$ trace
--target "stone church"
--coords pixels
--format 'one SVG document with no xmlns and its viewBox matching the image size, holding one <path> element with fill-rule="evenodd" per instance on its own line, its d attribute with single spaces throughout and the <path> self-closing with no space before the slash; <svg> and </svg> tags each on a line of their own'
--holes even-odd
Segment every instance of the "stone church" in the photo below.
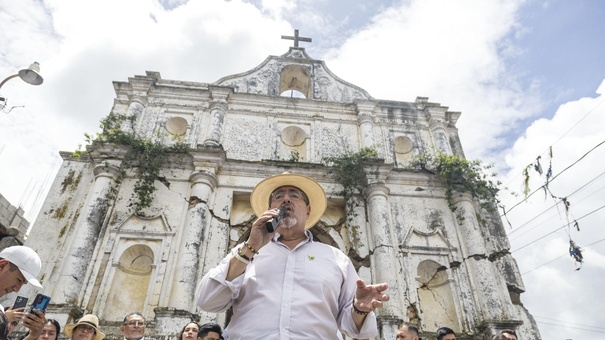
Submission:
<svg viewBox="0 0 605 340">
<path fill-rule="evenodd" d="M 316 240 L 337 247 L 350 256 L 361 278 L 368 283 L 388 282 L 390 300 L 377 314 L 380 339 L 395 339 L 397 326 L 404 320 L 417 324 L 424 338 L 432 338 L 440 325 L 455 329 L 459 339 L 487 339 L 501 329 L 516 329 L 521 340 L 541 338 L 534 320 L 521 303 L 520 295 L 525 289 L 515 261 L 509 252 L 510 245 L 498 215 L 484 211 L 469 194 L 457 194 L 454 200 L 455 213 L 449 208 L 442 183 L 433 175 L 410 167 L 411 158 L 424 152 L 464 155 L 455 124 L 461 114 L 421 96 L 410 102 L 376 99 L 361 88 L 332 74 L 323 61 L 311 58 L 298 44 L 300 39 L 296 33 L 293 46 L 282 56 L 270 56 L 254 69 L 209 83 L 163 79 L 157 71 L 114 82 L 116 95 L 110 115 L 129 118 L 120 126 L 123 132 L 169 145 L 186 144 L 187 152 L 171 155 L 158 171 L 150 205 L 137 212 L 132 203 L 139 172 L 127 163 L 129 146 L 106 143 L 92 143 L 81 157 L 61 151 L 63 162 L 26 244 L 38 251 L 43 261 L 41 281 L 52 300 L 47 315 L 65 324 L 89 312 L 98 315 L 109 338 L 120 338 L 118 327 L 126 314 L 139 310 L 148 320 L 146 334 L 148 339 L 172 339 L 189 320 L 215 321 L 224 326 L 229 315 L 201 312 L 192 299 L 197 283 L 232 247 L 248 238 L 248 230 L 255 218 L 248 199 L 254 186 L 268 176 L 288 172 L 308 176 L 321 183 L 328 196 L 328 208 L 319 222 L 310 229 Z M 339 184 L 324 159 L 357 153 L 364 148 L 374 148 L 380 160 L 369 165 L 368 182 L 356 205 L 346 204 Z"/>
</svg>

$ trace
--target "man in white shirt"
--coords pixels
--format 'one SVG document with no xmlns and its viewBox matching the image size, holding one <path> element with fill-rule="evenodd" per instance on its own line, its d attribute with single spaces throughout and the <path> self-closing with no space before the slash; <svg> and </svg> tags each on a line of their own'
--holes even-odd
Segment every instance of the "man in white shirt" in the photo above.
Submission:
<svg viewBox="0 0 605 340">
<path fill-rule="evenodd" d="M 123 335 L 125 340 L 144 340 L 144 333 L 146 328 L 145 319 L 141 313 L 137 312 L 134 312 L 129 314 L 124 318 L 123 323 L 120 327 L 120 331 Z"/>
<path fill-rule="evenodd" d="M 352 338 L 371 338 L 378 335 L 374 309 L 381 307 L 388 297 L 384 292 L 388 284 L 367 285 L 359 278 L 351 261 L 342 251 L 328 245 L 313 241 L 313 236 L 308 230 L 320 219 L 327 205 L 326 193 L 317 182 L 305 176 L 289 174 L 282 174 L 265 179 L 256 186 L 251 195 L 251 206 L 258 217 L 253 224 L 247 241 L 235 247 L 219 264 L 204 276 L 196 291 L 196 301 L 201 308 L 209 312 L 222 312 L 233 306 L 233 314 L 223 334 L 226 339 L 341 339 L 341 332 Z M 269 232 L 266 226 L 272 219 L 278 219 L 280 206 L 285 208 L 285 216 L 280 220 L 276 230 Z"/>
</svg>

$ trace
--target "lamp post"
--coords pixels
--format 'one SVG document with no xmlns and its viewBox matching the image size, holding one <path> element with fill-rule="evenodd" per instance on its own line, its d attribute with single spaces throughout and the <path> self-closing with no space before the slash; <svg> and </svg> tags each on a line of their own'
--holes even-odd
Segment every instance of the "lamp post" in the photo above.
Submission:
<svg viewBox="0 0 605 340">
<path fill-rule="evenodd" d="M 43 78 L 39 75 L 40 67 L 38 62 L 33 62 L 28 68 L 19 70 L 18 73 L 12 75 L 5 78 L 0 84 L 0 89 L 8 81 L 16 77 L 20 77 L 24 81 L 32 85 L 39 85 L 43 83 Z"/>
<path fill-rule="evenodd" d="M 29 67 L 20 70 L 15 74 L 9 76 L 0 82 L 0 89 L 8 81 L 16 77 L 20 77 L 24 81 L 29 84 L 34 85 L 39 85 L 43 83 L 43 78 L 39 73 L 40 67 L 38 62 L 33 62 Z M 14 106 L 7 110 L 5 110 L 7 105 L 7 98 L 0 96 L 0 110 L 8 113 L 14 108 L 23 106 Z"/>
</svg>

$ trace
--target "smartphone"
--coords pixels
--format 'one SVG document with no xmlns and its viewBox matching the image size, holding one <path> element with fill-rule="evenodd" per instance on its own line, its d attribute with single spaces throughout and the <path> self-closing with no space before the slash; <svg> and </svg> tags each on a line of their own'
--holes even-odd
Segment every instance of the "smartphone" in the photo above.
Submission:
<svg viewBox="0 0 605 340">
<path fill-rule="evenodd" d="M 34 308 L 35 309 L 40 311 L 43 313 L 45 312 L 48 306 L 51 299 L 49 296 L 38 293 L 31 306 L 30 313 L 33 313 Z"/>
<path fill-rule="evenodd" d="M 274 231 L 277 227 L 282 219 L 286 216 L 286 208 L 285 206 L 281 206 L 280 208 L 279 206 L 279 212 L 278 216 L 267 222 L 266 225 L 267 231 L 270 233 Z"/>
<path fill-rule="evenodd" d="M 28 301 L 28 297 L 18 296 L 17 297 L 14 304 L 11 309 L 14 310 L 18 308 L 22 308 L 26 307 Z"/>
</svg>

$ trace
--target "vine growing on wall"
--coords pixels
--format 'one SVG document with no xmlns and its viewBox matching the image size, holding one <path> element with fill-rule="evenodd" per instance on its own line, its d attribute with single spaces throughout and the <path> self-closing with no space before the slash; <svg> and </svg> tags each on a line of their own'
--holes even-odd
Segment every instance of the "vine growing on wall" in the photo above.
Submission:
<svg viewBox="0 0 605 340">
<path fill-rule="evenodd" d="M 378 153 L 374 148 L 366 147 L 355 153 L 350 153 L 336 157 L 324 157 L 322 160 L 324 164 L 331 167 L 329 173 L 333 176 L 334 180 L 342 186 L 342 191 L 337 194 L 343 196 L 347 205 L 347 210 L 353 212 L 357 204 L 357 196 L 363 197 L 363 191 L 368 185 L 368 177 L 365 169 L 368 164 L 377 163 L 381 163 L 384 161 L 378 158 Z"/>
<path fill-rule="evenodd" d="M 495 179 L 497 174 L 491 171 L 494 165 L 488 165 L 484 164 L 479 160 L 467 160 L 458 154 L 450 155 L 438 152 L 435 156 L 424 152 L 412 158 L 411 166 L 416 167 L 428 172 L 436 175 L 441 178 L 445 186 L 445 193 L 450 209 L 454 212 L 457 210 L 453 203 L 453 198 L 454 192 L 467 192 L 474 196 L 479 202 L 482 207 L 489 211 L 494 211 L 500 201 L 497 196 L 500 189 L 501 182 Z"/>
<path fill-rule="evenodd" d="M 126 174 L 125 168 L 136 168 L 138 177 L 133 189 L 132 206 L 135 212 L 140 212 L 151 205 L 156 188 L 155 181 L 160 179 L 160 172 L 171 154 L 189 154 L 189 146 L 181 141 L 171 145 L 164 145 L 158 135 L 145 138 L 136 135 L 133 128 L 136 115 L 120 115 L 112 113 L 100 121 L 101 132 L 94 137 L 85 133 L 87 144 L 93 147 L 105 144 L 112 144 L 126 147 L 128 151 L 122 163 L 122 167 L 116 179 L 115 184 L 106 195 L 107 200 L 115 200 L 120 185 Z M 80 149 L 74 152 L 73 156 L 78 157 L 87 151 Z M 124 129 L 128 125 L 131 129 Z"/>
</svg>

